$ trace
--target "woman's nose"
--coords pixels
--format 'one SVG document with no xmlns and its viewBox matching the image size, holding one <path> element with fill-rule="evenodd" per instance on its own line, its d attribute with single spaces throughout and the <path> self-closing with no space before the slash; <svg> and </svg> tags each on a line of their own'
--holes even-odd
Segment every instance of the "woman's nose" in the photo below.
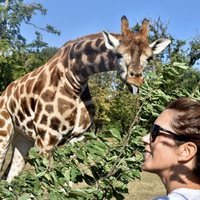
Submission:
<svg viewBox="0 0 200 200">
<path fill-rule="evenodd" d="M 148 134 L 142 137 L 142 142 L 145 144 L 149 144 L 150 142 L 150 134 Z"/>
</svg>

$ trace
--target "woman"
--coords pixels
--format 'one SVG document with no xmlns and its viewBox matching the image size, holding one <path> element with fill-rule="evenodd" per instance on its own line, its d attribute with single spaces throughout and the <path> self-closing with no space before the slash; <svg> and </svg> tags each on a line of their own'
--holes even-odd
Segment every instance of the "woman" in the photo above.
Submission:
<svg viewBox="0 0 200 200">
<path fill-rule="evenodd" d="M 200 200 L 200 101 L 196 101 L 188 98 L 180 98 L 170 103 L 166 109 L 159 115 L 152 127 L 150 133 L 142 138 L 145 145 L 145 160 L 143 166 L 143 170 L 157 174 L 163 182 L 167 192 L 167 196 L 157 197 L 156 200 Z"/>
</svg>

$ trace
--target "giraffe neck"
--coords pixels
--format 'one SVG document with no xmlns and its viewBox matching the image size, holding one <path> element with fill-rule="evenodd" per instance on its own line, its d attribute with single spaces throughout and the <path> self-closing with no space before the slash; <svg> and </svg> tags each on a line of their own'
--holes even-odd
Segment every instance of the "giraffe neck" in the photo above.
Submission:
<svg viewBox="0 0 200 200">
<path fill-rule="evenodd" d="M 67 43 L 63 48 L 62 58 L 60 63 L 64 67 L 64 71 L 65 77 L 67 80 L 68 84 L 70 83 L 71 85 L 77 89 L 82 86 L 87 82 L 88 78 L 94 74 L 102 72 L 110 71 L 114 71 L 117 70 L 118 66 L 118 61 L 113 51 L 107 49 L 104 42 L 103 38 L 99 38 L 101 37 L 91 40 L 87 40 L 71 42 Z"/>
</svg>

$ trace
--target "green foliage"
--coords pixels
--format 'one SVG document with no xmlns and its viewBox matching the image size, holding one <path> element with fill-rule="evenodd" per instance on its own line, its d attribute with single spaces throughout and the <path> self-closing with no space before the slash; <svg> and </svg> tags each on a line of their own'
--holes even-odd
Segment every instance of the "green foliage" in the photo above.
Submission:
<svg viewBox="0 0 200 200">
<path fill-rule="evenodd" d="M 57 49 L 58 48 L 48 47 L 44 48 L 39 52 L 14 52 L 10 53 L 10 52 L 6 50 L 9 48 L 9 44 L 7 41 L 4 40 L 0 41 L 0 49 L 2 49 L 6 51 L 2 51 L 2 56 L 0 53 L 0 91 L 2 91 L 6 88 L 9 83 L 13 81 L 38 67 L 43 65 L 46 62 L 56 53 Z"/>
<path fill-rule="evenodd" d="M 145 83 L 140 90 L 140 94 L 136 96 L 134 101 L 128 101 L 128 104 L 134 103 L 135 108 L 132 117 L 132 123 L 130 123 L 128 130 L 124 131 L 114 128 L 108 129 L 104 131 L 102 130 L 97 134 L 90 132 L 85 133 L 86 142 L 79 142 L 72 144 L 67 144 L 62 147 L 55 148 L 49 155 L 43 156 L 39 155 L 36 149 L 30 150 L 29 163 L 33 166 L 33 170 L 25 171 L 10 184 L 1 181 L 1 189 L 0 198 L 5 199 L 27 199 L 30 197 L 33 199 L 84 199 L 124 199 L 123 194 L 128 192 L 127 186 L 129 182 L 140 177 L 141 165 L 143 158 L 142 154 L 143 150 L 141 143 L 141 136 L 147 134 L 150 126 L 169 101 L 175 98 L 183 96 L 190 96 L 200 100 L 199 76 L 200 72 L 190 68 L 183 63 L 174 63 L 173 65 L 167 64 L 160 66 L 158 70 L 147 75 Z M 194 79 L 186 79 L 183 77 L 188 77 L 188 74 L 193 74 Z M 123 110 L 119 108 L 123 121 Z M 117 108 L 111 112 L 117 113 Z M 74 184 L 71 186 L 71 181 Z"/>
<path fill-rule="evenodd" d="M 110 109 L 108 114 L 111 120 L 111 122 L 109 125 L 109 126 L 113 126 L 118 128 L 121 132 L 125 132 L 128 131 L 128 130 L 133 118 L 136 114 L 137 109 L 136 108 L 138 107 L 137 102 L 137 98 L 128 91 L 127 92 L 127 88 L 123 88 L 123 90 L 117 90 L 110 100 L 111 104 Z"/>
<path fill-rule="evenodd" d="M 23 54 L 24 63 L 22 63 L 21 67 L 23 68 L 25 73 L 27 73 L 34 70 L 35 69 L 41 66 L 49 60 L 58 50 L 57 48 L 53 47 L 46 47 L 41 50 L 37 52 L 33 51 L 27 52 Z M 23 75 L 22 73 L 21 75 L 17 77 L 19 77 Z M 14 79 L 16 79 L 15 76 Z"/>
<path fill-rule="evenodd" d="M 145 83 L 142 87 L 140 91 L 141 99 L 142 104 L 143 102 L 143 109 L 141 113 L 141 119 L 142 125 L 148 127 L 148 124 L 152 124 L 155 119 L 158 115 L 171 100 L 181 97 L 191 97 L 195 99 L 200 99 L 200 72 L 191 68 L 183 63 L 176 63 L 170 64 L 161 65 L 160 68 L 156 73 L 152 72 L 147 75 Z"/>
<path fill-rule="evenodd" d="M 193 66 L 191 65 L 194 65 L 198 60 L 199 62 L 200 56 L 200 35 L 196 35 L 190 43 L 190 48 L 191 46 L 190 50 L 191 48 L 189 55 L 190 59 L 189 61 L 189 65 Z"/>
<path fill-rule="evenodd" d="M 106 73 L 98 74 L 92 77 L 90 81 L 89 80 L 89 85 L 94 104 L 95 104 L 95 117 L 93 125 L 91 129 L 95 132 L 101 132 L 102 129 L 108 129 L 111 127 L 119 128 L 120 132 L 127 132 L 133 117 L 135 113 L 136 103 L 136 98 L 129 92 L 127 87 L 123 84 L 115 72 L 108 72 Z"/>
<path fill-rule="evenodd" d="M 10 47 L 12 49 L 20 49 L 24 47 L 25 47 L 26 41 L 24 37 L 21 33 L 21 25 L 23 24 L 27 24 L 36 27 L 37 29 L 46 31 L 50 33 L 58 34 L 59 36 L 60 32 L 56 30 L 56 29 L 49 25 L 48 25 L 44 28 L 36 25 L 32 23 L 31 22 L 32 17 L 38 13 L 43 14 L 41 15 L 46 15 L 47 11 L 41 4 L 37 3 L 26 3 L 25 4 L 23 0 L 2 0 L 0 3 L 0 40 L 5 39 L 9 41 Z M 36 36 L 37 34 L 39 32 L 36 32 Z"/>
<path fill-rule="evenodd" d="M 1 182 L 1 189 L 0 198 L 5 199 L 22 199 L 30 197 L 34 199 L 60 199 L 110 199 L 114 197 L 117 199 L 123 199 L 122 193 L 127 192 L 127 185 L 129 181 L 139 177 L 140 171 L 140 165 L 142 158 L 141 152 L 142 148 L 137 140 L 135 141 L 131 140 L 131 145 L 128 145 L 127 135 L 121 135 L 117 129 L 112 129 L 101 133 L 101 135 L 96 135 L 92 132 L 85 133 L 86 138 L 88 139 L 87 142 L 80 142 L 73 144 L 68 144 L 62 147 L 54 149 L 49 156 L 40 156 L 35 148 L 31 149 L 29 157 L 29 163 L 34 166 L 34 170 L 24 172 L 11 183 Z M 74 182 L 71 188 L 70 186 L 70 182 Z"/>
</svg>

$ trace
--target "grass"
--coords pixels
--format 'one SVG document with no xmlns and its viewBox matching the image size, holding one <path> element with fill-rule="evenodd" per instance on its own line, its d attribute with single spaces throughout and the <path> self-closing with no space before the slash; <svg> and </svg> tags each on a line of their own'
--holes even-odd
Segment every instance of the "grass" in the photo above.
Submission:
<svg viewBox="0 0 200 200">
<path fill-rule="evenodd" d="M 129 189 L 129 194 L 125 195 L 125 199 L 128 200 L 150 200 L 154 197 L 162 195 L 166 194 L 165 193 L 165 189 L 162 183 L 157 175 L 145 172 L 144 171 L 141 175 L 141 180 L 137 180 L 133 182 L 129 183 L 128 187 Z"/>
</svg>

